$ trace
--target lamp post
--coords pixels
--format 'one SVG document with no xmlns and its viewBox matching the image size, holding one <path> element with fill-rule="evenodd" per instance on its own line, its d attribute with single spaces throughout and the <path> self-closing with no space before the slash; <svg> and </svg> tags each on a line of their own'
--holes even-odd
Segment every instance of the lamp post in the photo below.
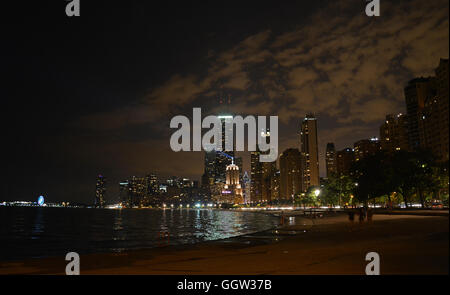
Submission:
<svg viewBox="0 0 450 295">
<path fill-rule="evenodd" d="M 317 198 L 318 198 L 321 192 L 320 189 L 316 189 L 314 190 L 314 194 L 317 200 Z M 314 207 L 316 205 L 315 201 L 314 203 Z"/>
</svg>

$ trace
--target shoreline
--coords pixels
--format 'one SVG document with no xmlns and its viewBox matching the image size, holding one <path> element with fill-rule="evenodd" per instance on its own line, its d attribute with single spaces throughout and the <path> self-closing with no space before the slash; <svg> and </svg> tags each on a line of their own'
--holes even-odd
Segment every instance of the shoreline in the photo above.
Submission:
<svg viewBox="0 0 450 295">
<path fill-rule="evenodd" d="M 380 215 L 376 214 L 372 224 L 354 224 L 351 229 L 347 217 L 342 215 L 317 219 L 302 218 L 295 224 L 246 235 L 188 245 L 174 245 L 165 247 L 127 251 L 120 253 L 101 253 L 81 255 L 81 274 L 88 274 L 363 274 L 365 263 L 363 253 L 377 247 L 383 259 L 382 273 L 403 274 L 448 274 L 448 217 L 432 216 L 394 215 Z M 4 263 L 0 262 L 0 274 L 64 274 L 65 264 L 64 257 L 48 258 Z"/>
</svg>

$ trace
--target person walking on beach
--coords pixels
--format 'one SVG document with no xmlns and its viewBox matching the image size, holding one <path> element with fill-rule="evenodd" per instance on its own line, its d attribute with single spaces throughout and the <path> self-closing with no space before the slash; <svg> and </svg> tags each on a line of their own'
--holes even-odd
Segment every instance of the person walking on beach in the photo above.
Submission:
<svg viewBox="0 0 450 295">
<path fill-rule="evenodd" d="M 351 211 L 348 211 L 348 216 L 350 223 L 350 231 L 354 230 L 353 229 L 354 222 L 355 212 L 353 210 L 349 210 Z"/>
<path fill-rule="evenodd" d="M 367 219 L 368 223 L 372 223 L 373 212 L 371 208 L 368 208 L 367 213 Z"/>
<path fill-rule="evenodd" d="M 353 210 L 349 210 L 351 211 L 348 211 L 349 220 L 352 224 L 354 221 L 355 212 Z"/>
<path fill-rule="evenodd" d="M 365 218 L 364 210 L 361 206 L 361 208 L 359 208 L 359 223 L 361 224 L 363 223 Z"/>
</svg>

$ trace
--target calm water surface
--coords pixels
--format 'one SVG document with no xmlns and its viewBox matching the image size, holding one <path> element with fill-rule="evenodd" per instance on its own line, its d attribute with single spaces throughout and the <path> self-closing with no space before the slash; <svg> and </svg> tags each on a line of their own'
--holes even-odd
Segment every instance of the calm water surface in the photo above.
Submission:
<svg viewBox="0 0 450 295">
<path fill-rule="evenodd" d="M 163 244 L 157 235 L 161 231 L 166 231 L 170 233 L 170 245 L 189 244 L 210 240 L 216 240 L 268 229 L 277 225 L 278 219 L 266 215 L 247 212 L 239 212 L 199 209 L 152 210 L 145 209 L 110 210 L 106 209 L 52 208 L 25 207 L 0 207 L 0 240 L 1 248 L 0 261 L 19 259 L 63 255 L 71 251 L 80 253 L 117 252 L 134 249 L 150 248 Z"/>
</svg>

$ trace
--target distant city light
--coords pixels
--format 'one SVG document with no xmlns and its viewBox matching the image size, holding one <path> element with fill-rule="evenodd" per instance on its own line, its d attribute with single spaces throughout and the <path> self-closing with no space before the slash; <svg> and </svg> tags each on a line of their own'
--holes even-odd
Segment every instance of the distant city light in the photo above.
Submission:
<svg viewBox="0 0 450 295">
<path fill-rule="evenodd" d="M 40 196 L 39 197 L 37 202 L 39 206 L 43 206 L 45 201 L 43 196 L 42 195 Z"/>
</svg>

